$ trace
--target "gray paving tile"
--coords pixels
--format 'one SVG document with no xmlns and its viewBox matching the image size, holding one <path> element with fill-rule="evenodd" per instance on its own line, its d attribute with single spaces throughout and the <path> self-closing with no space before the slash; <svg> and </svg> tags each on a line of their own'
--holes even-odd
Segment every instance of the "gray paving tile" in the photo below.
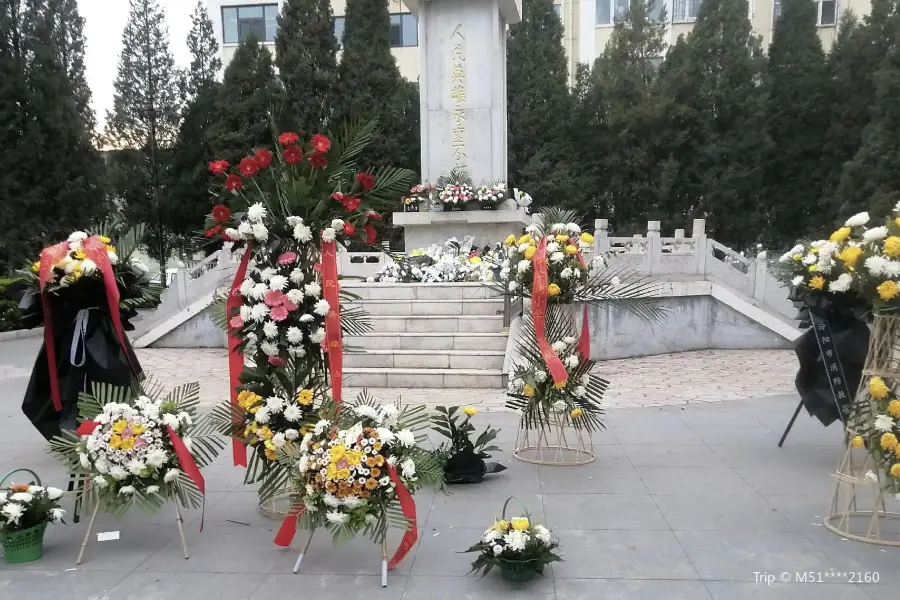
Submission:
<svg viewBox="0 0 900 600">
<path fill-rule="evenodd" d="M 113 571 L 81 571 L 31 570 L 25 571 L 0 568 L 0 598 L 26 598 L 30 600 L 100 600 L 106 598 L 106 594 L 125 574 Z"/>
<path fill-rule="evenodd" d="M 720 457 L 711 449 L 705 446 L 692 445 L 688 446 L 627 445 L 623 445 L 622 447 L 633 465 L 637 467 L 722 467 L 726 466 Z"/>
<path fill-rule="evenodd" d="M 470 527 L 456 527 L 430 528 L 420 533 L 420 539 L 419 548 L 414 561 L 407 559 L 412 563 L 410 574 L 419 577 L 465 576 L 470 570 L 471 564 L 477 557 L 477 553 L 464 553 L 465 550 L 478 543 L 484 531 L 491 523 L 484 524 L 476 521 L 471 522 L 466 519 L 460 519 L 468 525 L 478 524 L 478 528 Z"/>
<path fill-rule="evenodd" d="M 761 494 L 788 494 L 820 496 L 830 494 L 834 486 L 834 480 L 831 476 L 831 470 L 804 469 L 781 467 L 736 467 L 735 472 Z"/>
<path fill-rule="evenodd" d="M 388 588 L 381 588 L 381 575 L 356 576 L 338 575 L 271 574 L 263 577 L 263 581 L 249 599 L 254 600 L 270 600 L 274 598 L 301 598 L 305 600 L 334 600 L 340 598 L 363 598 L 375 600 L 398 600 L 402 597 L 404 588 L 408 583 L 405 575 L 397 575 L 392 572 L 388 576 Z"/>
<path fill-rule="evenodd" d="M 828 515 L 830 496 L 792 495 L 778 494 L 774 495 L 768 494 L 763 497 L 781 514 L 789 520 L 804 534 L 815 529 L 822 528 L 823 519 Z"/>
<path fill-rule="evenodd" d="M 622 463 L 612 467 L 602 467 L 592 468 L 556 466 L 541 466 L 540 471 L 542 490 L 547 493 L 593 494 L 600 493 L 645 494 L 647 490 L 637 472 L 631 465 Z"/>
<path fill-rule="evenodd" d="M 830 567 L 838 571 L 852 573 L 853 581 L 868 581 L 867 575 L 877 573 L 880 584 L 892 584 L 896 589 L 896 584 L 900 582 L 900 574 L 896 567 L 900 558 L 900 548 L 867 543 L 846 539 L 822 526 L 806 533 L 806 537 L 829 559 Z"/>
<path fill-rule="evenodd" d="M 213 577 L 206 573 L 174 573 L 144 572 L 140 571 L 128 575 L 112 589 L 104 600 L 146 600 L 151 599 L 208 600 L 212 598 L 219 600 L 248 600 L 265 578 L 265 574 L 242 574 L 218 573 Z"/>
<path fill-rule="evenodd" d="M 805 468 L 809 470 L 821 470 L 828 471 L 834 469 L 838 464 L 843 452 L 839 444 L 830 450 L 817 446 L 796 446 L 777 448 L 777 442 L 757 445 L 751 447 L 739 445 L 717 444 L 710 444 L 711 448 L 720 459 L 727 465 L 731 467 L 778 467 Z"/>
<path fill-rule="evenodd" d="M 620 494 L 544 494 L 544 501 L 547 526 L 554 530 L 559 529 L 586 529 L 669 530 L 669 526 L 650 495 Z"/>
<path fill-rule="evenodd" d="M 755 494 L 724 495 L 696 493 L 697 494 L 671 494 L 657 495 L 653 497 L 665 519 L 673 530 L 693 531 L 796 531 L 796 526 L 763 498 Z"/>
<path fill-rule="evenodd" d="M 615 434 L 620 443 L 624 445 L 638 444 L 655 445 L 703 445 L 704 443 L 694 432 L 679 421 L 677 425 L 672 425 L 648 427 L 635 426 L 630 424 L 615 428 Z"/>
<path fill-rule="evenodd" d="M 693 433 L 707 444 L 749 445 L 753 446 L 770 441 L 775 445 L 780 437 L 770 429 L 761 424 L 753 426 L 746 424 L 742 426 L 732 426 L 722 427 L 714 425 L 695 425 L 689 426 Z"/>
<path fill-rule="evenodd" d="M 673 533 L 668 531 L 599 530 L 555 530 L 553 534 L 559 538 L 561 551 L 564 562 L 554 565 L 554 577 L 577 579 L 699 579 L 698 574 Z"/>
<path fill-rule="evenodd" d="M 549 571 L 529 582 L 518 584 L 504 581 L 497 570 L 493 570 L 483 578 L 474 576 L 464 577 L 445 576 L 439 577 L 410 576 L 403 596 L 403 600 L 527 600 L 554 600 L 554 583 Z"/>
<path fill-rule="evenodd" d="M 754 489 L 733 470 L 725 467 L 672 468 L 660 467 L 636 467 L 636 471 L 651 494 L 754 494 Z"/>
<path fill-rule="evenodd" d="M 317 531 L 298 573 L 305 575 L 380 575 L 381 563 L 381 547 L 362 535 L 341 545 L 335 545 L 329 532 L 325 531 Z M 299 552 L 306 543 L 308 532 L 299 529 L 290 548 L 279 548 L 272 543 L 274 532 L 259 542 L 247 540 L 245 547 L 256 549 L 258 544 L 267 544 L 265 554 L 269 559 L 269 568 L 265 572 L 272 574 L 291 574 Z M 429 535 L 422 528 L 420 522 L 418 543 L 391 573 L 398 575 L 405 575 L 409 573 L 423 536 Z M 388 530 L 387 545 L 389 557 L 393 555 L 398 547 L 403 534 L 400 530 L 392 528 Z"/>
<path fill-rule="evenodd" d="M 784 572 L 827 571 L 832 562 L 800 533 L 730 531 L 704 532 L 696 531 L 675 531 L 675 535 L 703 580 L 755 581 L 754 572 L 766 572 L 779 573 Z"/>
<path fill-rule="evenodd" d="M 712 600 L 704 585 L 702 581 L 670 580 L 570 579 L 557 578 L 555 582 L 557 600 L 647 600 L 655 598 L 670 600 Z"/>
<path fill-rule="evenodd" d="M 704 582 L 714 600 L 756 600 L 760 599 L 771 600 L 866 600 L 867 596 L 861 587 L 857 586 L 834 584 L 815 584 L 793 583 L 786 584 L 776 583 L 769 585 L 757 583 L 715 581 Z M 773 573 L 777 577 L 781 573 Z"/>
<path fill-rule="evenodd" d="M 866 595 L 865 597 L 871 600 L 895 600 L 897 595 L 897 590 L 896 585 L 888 584 L 878 584 L 870 585 L 862 585 L 858 586 Z"/>
<path fill-rule="evenodd" d="M 508 497 L 494 493 L 490 494 L 453 493 L 451 495 L 439 494 L 435 499 L 426 524 L 427 528 L 447 528 L 455 526 L 472 526 L 483 524 L 483 529 L 487 529 L 495 520 L 501 517 L 503 505 Z M 541 495 L 529 494 L 517 494 L 516 498 L 525 504 L 528 511 L 539 521 L 545 521 L 544 507 Z M 509 504 L 509 509 L 514 516 L 518 516 L 522 511 L 519 504 L 514 501 Z"/>
<path fill-rule="evenodd" d="M 273 541 L 277 527 L 267 528 L 233 527 L 206 527 L 202 533 L 193 533 L 187 537 L 190 560 L 184 560 L 179 538 L 176 531 L 166 545 L 140 566 L 142 570 L 158 572 L 230 573 L 261 574 L 269 573 L 277 560 L 286 551 L 274 545 Z"/>
</svg>

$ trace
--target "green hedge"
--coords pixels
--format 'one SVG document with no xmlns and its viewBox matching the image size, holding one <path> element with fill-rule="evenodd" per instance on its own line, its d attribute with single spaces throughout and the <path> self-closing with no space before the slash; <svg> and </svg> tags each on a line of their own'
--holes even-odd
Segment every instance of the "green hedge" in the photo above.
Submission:
<svg viewBox="0 0 900 600">
<path fill-rule="evenodd" d="M 7 287 L 15 280 L 11 279 L 0 278 L 0 332 L 17 330 L 22 328 L 21 317 L 17 302 L 6 297 L 6 293 Z"/>
</svg>

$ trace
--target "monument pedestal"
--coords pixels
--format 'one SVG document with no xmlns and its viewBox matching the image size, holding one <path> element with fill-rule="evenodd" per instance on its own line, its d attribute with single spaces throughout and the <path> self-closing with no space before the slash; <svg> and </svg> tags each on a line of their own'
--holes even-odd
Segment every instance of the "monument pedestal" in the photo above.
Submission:
<svg viewBox="0 0 900 600">
<path fill-rule="evenodd" d="M 393 213 L 393 223 L 398 226 L 402 226 L 404 230 L 405 249 L 407 253 L 415 249 L 426 249 L 432 244 L 442 244 L 452 237 L 462 240 L 464 236 L 474 236 L 476 246 L 481 247 L 503 241 L 509 234 L 521 235 L 525 227 L 531 223 L 531 219 L 522 208 L 514 210 L 430 212 L 419 212 L 415 213 L 399 212 Z"/>
</svg>

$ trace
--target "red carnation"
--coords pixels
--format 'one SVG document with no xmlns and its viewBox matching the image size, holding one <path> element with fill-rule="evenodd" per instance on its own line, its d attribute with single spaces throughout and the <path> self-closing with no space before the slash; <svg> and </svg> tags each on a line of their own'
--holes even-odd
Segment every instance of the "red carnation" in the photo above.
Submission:
<svg viewBox="0 0 900 600">
<path fill-rule="evenodd" d="M 382 216 L 381 214 L 375 211 L 370 210 L 367 214 L 367 219 L 371 221 L 381 221 L 383 217 Z"/>
<path fill-rule="evenodd" d="M 314 152 L 308 156 L 308 159 L 312 168 L 324 168 L 328 164 L 326 156 L 320 152 Z"/>
<path fill-rule="evenodd" d="M 352 212 L 358 209 L 360 202 L 358 198 L 346 196 L 342 201 L 342 204 L 347 211 Z"/>
<path fill-rule="evenodd" d="M 318 152 L 323 153 L 328 152 L 331 146 L 331 141 L 326 135 L 320 134 L 316 134 L 312 137 L 311 144 L 314 150 Z"/>
<path fill-rule="evenodd" d="M 334 192 L 332 195 L 332 199 L 333 199 L 342 203 L 343 204 L 346 196 L 340 192 Z"/>
<path fill-rule="evenodd" d="M 235 174 L 229 174 L 225 181 L 225 185 L 226 189 L 230 192 L 234 192 L 239 190 L 243 187 L 243 182 L 240 176 Z"/>
<path fill-rule="evenodd" d="M 352 223 L 348 222 L 345 222 L 343 230 L 345 234 L 351 236 L 355 234 L 356 232 L 356 228 Z"/>
<path fill-rule="evenodd" d="M 254 157 L 246 157 L 240 160 L 239 169 L 240 173 L 246 177 L 254 176 L 258 171 L 259 167 Z"/>
<path fill-rule="evenodd" d="M 280 135 L 278 139 L 279 143 L 283 146 L 289 146 L 299 141 L 299 135 L 294 132 L 285 132 Z"/>
<path fill-rule="evenodd" d="M 267 149 L 263 148 L 256 151 L 254 158 L 259 169 L 264 169 L 268 168 L 271 164 L 272 160 L 272 153 Z"/>
<path fill-rule="evenodd" d="M 228 222 L 231 216 L 230 209 L 226 205 L 222 204 L 217 204 L 212 208 L 211 215 L 216 222 L 220 224 Z"/>
<path fill-rule="evenodd" d="M 374 175 L 367 173 L 363 173 L 361 172 L 357 174 L 356 179 L 363 189 L 367 191 L 372 189 L 375 184 L 375 179 Z"/>
<path fill-rule="evenodd" d="M 267 358 L 269 364 L 275 367 L 282 367 L 288 362 L 284 358 L 277 356 L 271 356 Z"/>
<path fill-rule="evenodd" d="M 222 229 L 220 225 L 215 225 L 215 226 L 205 231 L 205 237 L 210 238 L 216 235 L 222 231 Z"/>
<path fill-rule="evenodd" d="M 289 165 L 294 165 L 302 162 L 303 154 L 299 147 L 292 145 L 285 148 L 283 152 L 284 161 Z"/>
<path fill-rule="evenodd" d="M 225 173 L 229 167 L 229 163 L 224 160 L 217 160 L 209 163 L 209 170 L 214 174 L 219 175 Z"/>
<path fill-rule="evenodd" d="M 366 234 L 366 243 L 370 245 L 375 243 L 376 239 L 377 239 L 377 235 L 376 231 L 373 226 L 367 224 L 363 228 Z"/>
</svg>

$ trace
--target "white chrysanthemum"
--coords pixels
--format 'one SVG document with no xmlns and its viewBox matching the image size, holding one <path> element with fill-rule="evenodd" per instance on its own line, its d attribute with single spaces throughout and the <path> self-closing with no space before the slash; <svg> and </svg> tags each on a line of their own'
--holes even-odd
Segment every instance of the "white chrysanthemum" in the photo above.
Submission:
<svg viewBox="0 0 900 600">
<path fill-rule="evenodd" d="M 132 495 L 134 494 L 135 490 L 134 486 L 128 485 L 121 487 L 118 492 L 119 495 Z"/>
<path fill-rule="evenodd" d="M 328 493 L 322 497 L 323 502 L 328 506 L 332 508 L 336 508 L 341 506 L 341 500 L 332 494 Z"/>
<path fill-rule="evenodd" d="M 311 229 L 307 226 L 303 224 L 299 224 L 293 228 L 293 235 L 296 240 L 302 243 L 307 243 L 312 240 L 312 233 Z"/>
<path fill-rule="evenodd" d="M 874 424 L 875 429 L 881 432 L 891 432 L 894 426 L 894 421 L 891 417 L 887 415 L 881 414 L 882 415 L 877 415 Z"/>
<path fill-rule="evenodd" d="M 793 286 L 797 286 L 803 283 L 805 279 L 803 275 L 798 275 L 793 278 L 791 282 Z"/>
<path fill-rule="evenodd" d="M 845 226 L 849 226 L 852 227 L 865 225 L 869 220 L 869 216 L 868 212 L 861 212 L 851 217 L 846 221 Z"/>
<path fill-rule="evenodd" d="M 564 260 L 565 256 L 562 252 L 555 252 L 550 255 L 550 261 L 556 263 L 561 262 Z"/>
<path fill-rule="evenodd" d="M 63 495 L 63 491 L 61 489 L 50 486 L 49 485 L 46 489 L 47 494 L 49 499 L 54 500 L 59 499 Z"/>
<path fill-rule="evenodd" d="M 251 316 L 251 307 L 247 305 L 242 305 L 239 310 L 239 314 L 242 321 L 246 322 L 250 320 Z"/>
<path fill-rule="evenodd" d="M 287 216 L 286 221 L 290 227 L 294 227 L 304 222 L 303 218 L 295 216 Z"/>
<path fill-rule="evenodd" d="M 160 487 L 156 485 L 152 485 L 147 487 L 146 492 L 149 494 L 155 494 L 159 492 L 160 488 Z"/>
<path fill-rule="evenodd" d="M 288 353 L 291 357 L 300 358 L 306 356 L 306 349 L 302 346 L 290 346 L 288 349 Z"/>
<path fill-rule="evenodd" d="M 890 278 L 895 278 L 900 277 L 900 261 L 889 261 L 885 264 L 884 271 L 885 275 Z"/>
<path fill-rule="evenodd" d="M 84 259 L 81 264 L 82 272 L 85 275 L 89 275 L 97 271 L 97 265 L 93 260 L 89 259 Z"/>
<path fill-rule="evenodd" d="M 242 296 L 247 297 L 251 296 L 255 283 L 254 279 L 247 278 L 240 284 L 239 291 Z"/>
<path fill-rule="evenodd" d="M 246 214 L 249 221 L 254 222 L 259 222 L 267 216 L 267 210 L 263 204 L 258 202 L 251 205 L 248 209 Z"/>
<path fill-rule="evenodd" d="M 247 222 L 241 222 L 239 225 L 237 230 L 240 235 L 245 238 L 251 236 L 253 232 L 252 225 Z"/>
<path fill-rule="evenodd" d="M 552 408 L 558 412 L 562 412 L 567 410 L 568 406 L 565 401 L 561 400 L 557 400 L 557 401 L 553 403 Z"/>
<path fill-rule="evenodd" d="M 351 510 L 357 508 L 363 504 L 363 499 L 355 496 L 349 496 L 343 499 L 343 505 Z"/>
<path fill-rule="evenodd" d="M 567 225 L 563 223 L 556 223 L 551 226 L 551 231 L 554 233 L 565 233 L 567 230 Z"/>
<path fill-rule="evenodd" d="M 146 467 L 145 463 L 142 461 L 137 459 L 133 459 L 127 463 L 127 468 L 130 473 L 137 476 L 141 476 L 141 472 L 142 473 Z"/>
<path fill-rule="evenodd" d="M 91 482 L 97 485 L 101 488 L 105 488 L 109 486 L 108 480 L 102 475 L 92 477 Z"/>
<path fill-rule="evenodd" d="M 280 397 L 276 396 L 272 396 L 265 399 L 265 406 L 268 411 L 276 413 L 281 412 L 285 407 L 286 403 L 284 399 Z"/>
<path fill-rule="evenodd" d="M 304 280 L 304 274 L 302 270 L 298 268 L 296 268 L 291 271 L 289 278 L 290 277 L 291 282 L 297 285 L 301 284 Z"/>
<path fill-rule="evenodd" d="M 390 443 L 395 439 L 395 435 L 393 431 L 388 428 L 380 427 L 376 428 L 376 432 L 381 440 L 386 443 Z"/>
<path fill-rule="evenodd" d="M 268 286 L 264 283 L 255 283 L 251 289 L 249 296 L 256 300 L 262 300 L 268 291 Z"/>
<path fill-rule="evenodd" d="M 334 241 L 336 238 L 336 234 L 335 229 L 328 227 L 330 228 L 325 228 L 322 232 L 322 240 L 326 242 Z"/>
<path fill-rule="evenodd" d="M 325 339 L 325 333 L 324 328 L 320 328 L 311 333 L 309 337 L 311 342 L 315 344 L 321 344 Z"/>
<path fill-rule="evenodd" d="M 263 325 L 263 333 L 266 338 L 274 338 L 278 336 L 279 330 L 277 324 L 271 321 L 266 321 Z"/>
<path fill-rule="evenodd" d="M 224 232 L 225 237 L 232 241 L 240 240 L 241 236 L 237 229 L 233 228 L 227 228 Z"/>
<path fill-rule="evenodd" d="M 307 323 L 315 321 L 315 317 L 312 315 L 307 313 L 303 315 L 299 318 L 300 322 L 305 323 Z"/>
<path fill-rule="evenodd" d="M 304 295 L 311 297 L 319 297 L 321 293 L 321 285 L 316 282 L 311 282 L 306 284 L 304 288 Z"/>
<path fill-rule="evenodd" d="M 270 422 L 270 411 L 264 406 L 258 409 L 254 415 L 254 422 L 261 424 L 266 424 Z"/>
<path fill-rule="evenodd" d="M 163 466 L 168 460 L 168 454 L 164 450 L 160 449 L 154 449 L 147 453 L 146 459 L 148 464 L 157 469 Z"/>
<path fill-rule="evenodd" d="M 267 356 L 277 356 L 279 353 L 279 348 L 277 344 L 269 341 L 264 341 L 259 346 L 260 350 Z"/>
<path fill-rule="evenodd" d="M 339 231 L 343 229 L 345 224 L 344 220 L 338 219 L 333 219 L 331 223 L 331 226 L 334 230 Z"/>
<path fill-rule="evenodd" d="M 399 411 L 398 407 L 394 404 L 386 404 L 380 407 L 379 413 L 380 413 L 382 419 L 396 419 L 399 415 Z"/>
<path fill-rule="evenodd" d="M 591 379 L 589 375 L 585 374 L 582 378 L 582 385 L 586 386 L 589 385 Z"/>
<path fill-rule="evenodd" d="M 415 445 L 415 435 L 410 429 L 404 429 L 396 432 L 396 438 L 401 445 L 405 446 L 410 447 Z"/>
<path fill-rule="evenodd" d="M 880 226 L 869 229 L 863 233 L 863 237 L 864 241 L 870 242 L 880 240 L 885 238 L 888 234 L 888 228 L 885 226 Z"/>
<path fill-rule="evenodd" d="M 262 303 L 256 303 L 251 309 L 250 316 L 251 320 L 257 322 L 261 322 L 269 315 L 270 309 L 266 304 Z"/>
<path fill-rule="evenodd" d="M 520 260 L 517 265 L 517 271 L 521 274 L 527 272 L 531 266 L 531 262 L 527 260 Z"/>
<path fill-rule="evenodd" d="M 263 281 L 267 281 L 278 272 L 272 267 L 267 267 L 262 269 L 255 269 L 258 273 L 261 280 Z"/>
<path fill-rule="evenodd" d="M 568 368 L 573 368 L 577 367 L 580 361 L 577 355 L 573 354 L 566 358 L 565 363 Z"/>
<path fill-rule="evenodd" d="M 110 470 L 110 467 L 108 463 L 102 455 L 95 463 L 94 467 L 99 473 L 104 474 L 108 474 Z"/>
<path fill-rule="evenodd" d="M 87 454 L 81 453 L 79 456 L 79 461 L 81 466 L 86 469 L 90 469 L 91 464 L 90 461 L 89 457 Z"/>
<path fill-rule="evenodd" d="M 482 539 L 484 543 L 491 543 L 501 536 L 500 532 L 494 529 L 489 529 L 484 532 Z"/>
<path fill-rule="evenodd" d="M 302 342 L 303 338 L 303 331 L 297 327 L 293 326 L 287 329 L 286 335 L 288 342 L 292 344 L 298 344 Z"/>
<path fill-rule="evenodd" d="M 302 417 L 302 410 L 298 406 L 294 405 L 290 405 L 285 408 L 283 414 L 284 418 L 290 422 L 298 422 Z"/>
<path fill-rule="evenodd" d="M 548 243 L 546 248 L 549 253 L 555 252 L 559 251 L 561 247 L 556 241 Z"/>
<path fill-rule="evenodd" d="M 254 238 L 259 241 L 264 242 L 268 240 L 268 230 L 262 223 L 257 223 L 252 226 L 252 230 Z"/>
<path fill-rule="evenodd" d="M 877 483 L 878 481 L 878 476 L 871 470 L 867 471 L 864 476 L 867 480 Z"/>
<path fill-rule="evenodd" d="M 886 267 L 889 261 L 888 259 L 882 256 L 873 256 L 865 259 L 864 265 L 871 275 L 876 276 L 883 275 Z"/>
<path fill-rule="evenodd" d="M 87 233 L 82 231 L 76 231 L 69 235 L 67 240 L 70 244 L 74 243 L 80 247 L 80 243 L 84 240 L 91 236 Z"/>
<path fill-rule="evenodd" d="M 779 258 L 779 262 L 782 263 L 787 263 L 792 261 L 793 260 L 792 256 L 790 252 L 784 254 Z"/>
<path fill-rule="evenodd" d="M 415 476 L 416 472 L 416 467 L 415 462 L 410 458 L 408 458 L 400 464 L 402 476 L 406 478 L 411 478 Z"/>
<path fill-rule="evenodd" d="M 317 436 L 322 434 L 330 425 L 330 421 L 322 419 L 323 420 L 318 421 L 314 427 L 313 434 Z"/>
<path fill-rule="evenodd" d="M 9 500 L 14 502 L 18 502 L 26 504 L 32 502 L 34 498 L 33 494 L 26 492 L 18 492 L 10 495 Z"/>
<path fill-rule="evenodd" d="M 283 291 L 287 286 L 288 281 L 286 277 L 281 275 L 273 275 L 269 280 L 269 289 L 277 291 Z"/>
<path fill-rule="evenodd" d="M 829 291 L 841 293 L 849 290 L 853 280 L 852 276 L 846 273 L 840 275 L 837 279 L 829 283 Z"/>
<path fill-rule="evenodd" d="M 558 354 L 563 351 L 567 348 L 567 344 L 563 341 L 558 341 L 553 343 L 551 347 L 554 351 L 554 352 Z"/>
<path fill-rule="evenodd" d="M 492 552 L 496 555 L 501 555 L 504 550 L 503 546 L 499 544 L 496 544 L 492 546 Z"/>
<path fill-rule="evenodd" d="M 518 252 L 523 253 L 528 249 L 529 245 L 528 243 L 523 243 L 518 246 Z"/>
<path fill-rule="evenodd" d="M 804 265 L 811 265 L 817 262 L 818 258 L 815 254 L 809 254 L 805 255 L 802 261 Z"/>
<path fill-rule="evenodd" d="M 545 382 L 548 378 L 548 373 L 541 369 L 534 372 L 534 378 L 536 382 L 541 383 Z"/>
<path fill-rule="evenodd" d="M 514 281 L 510 281 L 508 287 L 508 291 L 513 292 L 517 290 L 519 286 L 518 282 Z"/>
<path fill-rule="evenodd" d="M 367 417 L 376 420 L 380 420 L 381 418 L 378 412 L 374 407 L 366 405 L 358 405 L 353 408 L 354 412 L 358 415 L 363 417 Z"/>
<path fill-rule="evenodd" d="M 300 289 L 290 289 L 286 294 L 287 300 L 293 304 L 298 305 L 303 303 L 304 295 L 303 291 Z"/>
<path fill-rule="evenodd" d="M 530 538 L 527 533 L 513 530 L 508 533 L 504 536 L 504 541 L 509 549 L 513 551 L 520 552 L 524 550 Z"/>
<path fill-rule="evenodd" d="M 537 524 L 533 528 L 535 538 L 545 544 L 550 544 L 551 540 L 550 533 L 548 529 L 542 525 Z"/>
<path fill-rule="evenodd" d="M 162 414 L 162 420 L 165 425 L 172 428 L 177 428 L 179 424 L 177 416 L 173 414 L 169 413 Z"/>
<path fill-rule="evenodd" d="M 564 279 L 569 279 L 573 276 L 573 272 L 574 273 L 572 269 L 568 267 L 567 267 L 561 271 L 560 276 Z"/>
<path fill-rule="evenodd" d="M 586 393 L 586 388 L 583 386 L 576 386 L 573 391 L 573 395 L 576 397 L 583 397 Z"/>
<path fill-rule="evenodd" d="M 346 514 L 336 511 L 330 511 L 326 513 L 326 520 L 331 523 L 340 525 L 345 524 L 350 521 L 350 515 Z"/>
<path fill-rule="evenodd" d="M 286 442 L 286 437 L 284 433 L 279 432 L 275 434 L 272 438 L 272 442 L 276 448 L 280 448 L 284 446 Z"/>
<path fill-rule="evenodd" d="M 16 503 L 11 502 L 4 505 L 0 509 L 0 513 L 6 516 L 9 521 L 15 524 L 18 524 L 25 511 L 24 507 Z"/>
<path fill-rule="evenodd" d="M 610 285 L 613 287 L 617 287 L 621 284 L 621 280 L 618 276 L 614 276 L 610 281 Z"/>
<path fill-rule="evenodd" d="M 581 228 L 575 223 L 569 223 L 566 225 L 568 233 L 572 234 L 573 235 L 577 235 L 581 234 Z"/>
<path fill-rule="evenodd" d="M 327 316 L 330 310 L 330 306 L 327 300 L 321 299 L 316 302 L 313 312 L 321 316 Z"/>
<path fill-rule="evenodd" d="M 295 429 L 287 429 L 284 433 L 285 437 L 288 441 L 292 441 L 296 440 L 299 436 L 299 431 Z"/>
</svg>

